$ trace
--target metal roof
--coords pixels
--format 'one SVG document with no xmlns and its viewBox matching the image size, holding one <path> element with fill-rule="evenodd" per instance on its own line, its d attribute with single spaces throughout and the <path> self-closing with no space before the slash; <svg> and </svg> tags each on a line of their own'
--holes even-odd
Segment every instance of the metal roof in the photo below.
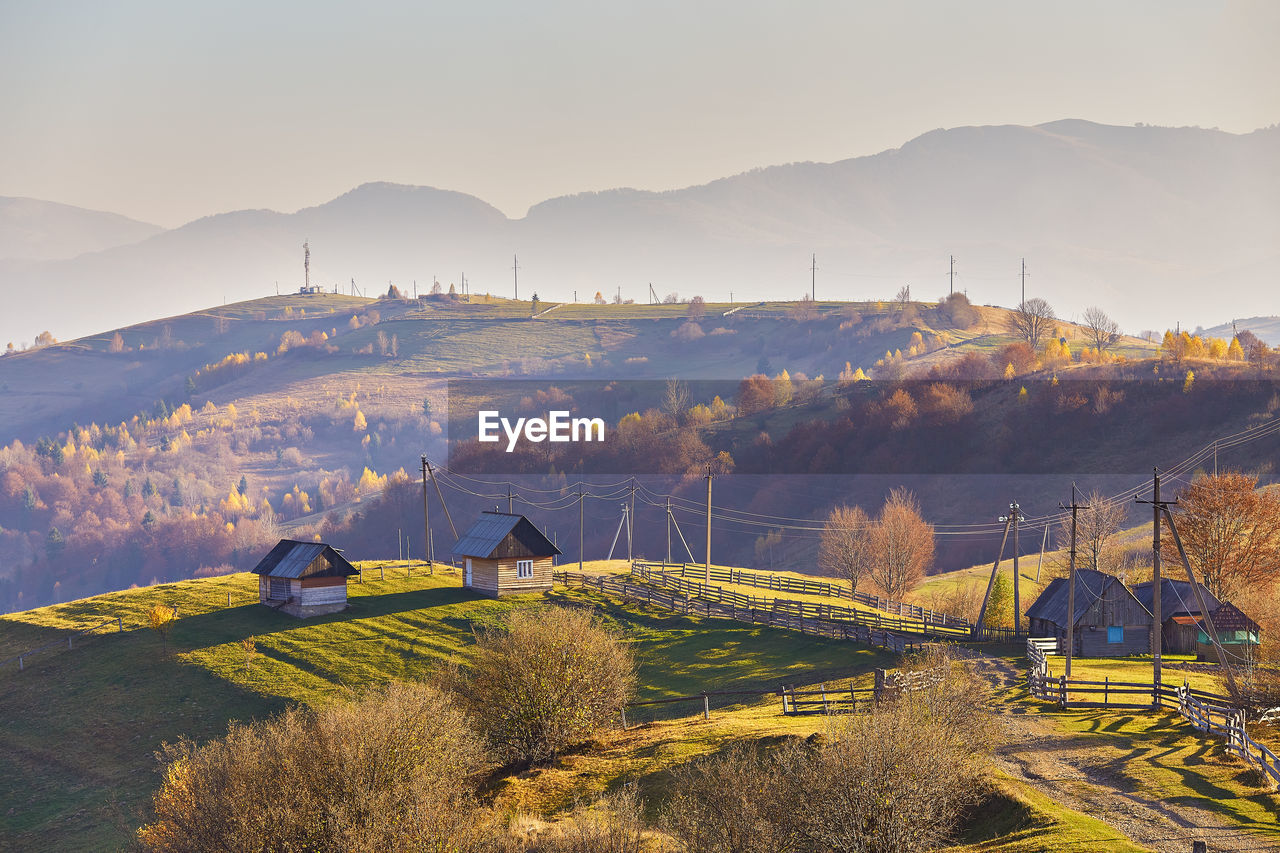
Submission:
<svg viewBox="0 0 1280 853">
<path fill-rule="evenodd" d="M 257 574 L 283 578 L 301 578 L 309 566 L 322 554 L 326 556 L 330 568 L 322 572 L 314 572 L 306 576 L 345 576 L 359 573 L 349 562 L 326 543 L 306 542 L 284 539 L 279 542 L 259 563 L 252 571 Z"/>
<path fill-rule="evenodd" d="M 1200 616 L 1200 608 L 1194 591 L 1190 582 L 1166 578 L 1161 578 L 1161 606 L 1162 618 L 1166 619 L 1174 614 L 1183 613 Z M 1133 595 L 1151 612 L 1153 608 L 1153 582 L 1145 582 L 1132 586 Z M 1207 590 L 1202 584 L 1198 584 L 1201 592 L 1211 613 L 1220 605 L 1220 601 Z"/>
<path fill-rule="evenodd" d="M 1075 625 L 1094 603 L 1103 597 L 1110 584 L 1118 584 L 1132 595 L 1119 579 L 1099 571 L 1087 569 L 1076 569 L 1075 613 L 1069 623 L 1066 618 L 1068 610 L 1069 592 L 1068 580 L 1064 578 L 1054 579 L 1045 589 L 1036 601 L 1026 612 L 1026 617 L 1042 619 L 1060 626 Z"/>
<path fill-rule="evenodd" d="M 562 553 L 535 525 L 522 515 L 486 511 L 460 538 L 451 551 L 456 555 L 487 559 L 494 557 L 496 553 L 512 535 L 516 541 L 508 544 L 506 550 L 514 552 L 521 556 L 552 556 Z"/>
</svg>

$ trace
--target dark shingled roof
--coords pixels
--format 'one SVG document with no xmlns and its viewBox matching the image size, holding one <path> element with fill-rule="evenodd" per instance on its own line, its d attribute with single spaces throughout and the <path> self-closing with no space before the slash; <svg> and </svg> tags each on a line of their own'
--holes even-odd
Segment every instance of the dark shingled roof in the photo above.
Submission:
<svg viewBox="0 0 1280 853">
<path fill-rule="evenodd" d="M 555 556 L 562 553 L 535 525 L 522 515 L 486 511 L 461 537 L 452 549 L 454 555 L 485 559 L 539 557 Z"/>
<path fill-rule="evenodd" d="M 321 577 L 326 576 L 348 576 L 358 574 L 357 570 L 340 554 L 327 544 L 283 539 L 266 555 L 252 571 L 257 574 L 283 578 Z M 304 574 L 314 561 L 323 555 L 328 565 L 327 569 Z"/>
<path fill-rule="evenodd" d="M 1255 633 L 1260 632 L 1260 626 L 1230 602 L 1225 602 L 1215 611 L 1211 612 L 1211 618 L 1217 631 L 1221 632 L 1246 630 Z"/>
<path fill-rule="evenodd" d="M 1161 614 L 1163 619 L 1167 619 L 1176 614 L 1184 613 L 1199 616 L 1200 610 L 1195 593 L 1190 582 L 1166 578 L 1161 578 Z M 1134 595 L 1149 611 L 1153 611 L 1153 581 L 1133 585 L 1132 590 Z M 1203 585 L 1199 584 L 1200 590 L 1211 613 L 1220 605 L 1219 600 L 1208 591 Z"/>
<path fill-rule="evenodd" d="M 1068 579 L 1064 578 L 1054 579 L 1045 589 L 1036 601 L 1026 612 L 1027 618 L 1038 618 L 1063 627 L 1070 625 L 1074 626 L 1093 604 L 1102 597 L 1110 584 L 1118 584 L 1128 592 L 1127 588 L 1115 577 L 1095 570 L 1076 569 L 1075 613 L 1073 619 L 1067 620 L 1069 593 Z"/>
</svg>

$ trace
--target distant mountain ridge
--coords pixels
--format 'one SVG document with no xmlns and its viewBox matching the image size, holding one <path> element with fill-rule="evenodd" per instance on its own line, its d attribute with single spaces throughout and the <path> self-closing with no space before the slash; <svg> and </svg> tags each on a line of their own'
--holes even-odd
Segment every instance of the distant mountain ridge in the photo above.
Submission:
<svg viewBox="0 0 1280 853">
<path fill-rule="evenodd" d="M 83 254 L 141 241 L 161 232 L 161 227 L 131 219 L 114 213 L 90 210 L 60 203 L 15 197 L 0 197 L 0 259 L 45 261 L 71 258 Z"/>
<path fill-rule="evenodd" d="M 1019 259 L 1028 260 L 1028 295 L 1044 296 L 1068 319 L 1096 303 L 1129 330 L 1214 323 L 1231 314 L 1270 313 L 1269 287 L 1280 252 L 1280 129 L 1238 135 L 1194 128 L 1118 127 L 1065 119 L 1036 127 L 1008 125 L 933 130 L 895 149 L 832 163 L 797 163 L 755 170 L 692 187 L 661 192 L 623 189 L 550 198 L 516 220 L 466 193 L 385 183 L 363 185 L 329 202 L 290 214 L 251 210 L 210 216 L 135 243 L 68 260 L 0 262 L 0 285 L 30 298 L 0 322 L 0 337 L 29 340 L 44 327 L 63 339 L 160 315 L 182 313 L 223 298 L 228 302 L 296 288 L 302 279 L 301 243 L 310 241 L 313 282 L 348 290 L 352 278 L 366 295 L 385 291 L 389 282 L 423 292 L 436 277 L 447 287 L 465 275 L 474 291 L 513 295 L 513 255 L 519 255 L 520 297 L 589 301 L 596 292 L 646 300 L 650 282 L 657 292 L 725 299 L 797 298 L 810 288 L 810 254 L 818 254 L 817 292 L 835 298 L 890 298 L 904 283 L 925 300 L 946 293 L 949 255 L 958 257 L 956 285 L 978 302 L 1013 305 L 1020 299 Z"/>
</svg>

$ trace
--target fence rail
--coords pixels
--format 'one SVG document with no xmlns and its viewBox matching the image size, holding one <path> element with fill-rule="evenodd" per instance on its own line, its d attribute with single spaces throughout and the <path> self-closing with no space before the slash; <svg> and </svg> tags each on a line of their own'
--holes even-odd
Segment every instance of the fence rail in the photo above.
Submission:
<svg viewBox="0 0 1280 853">
<path fill-rule="evenodd" d="M 592 588 L 600 592 L 685 614 L 727 619 L 790 629 L 811 635 L 854 641 L 903 654 L 914 645 L 899 634 L 865 625 L 805 616 L 772 609 L 746 606 L 730 602 L 707 601 L 644 584 L 634 584 L 618 578 L 582 574 L 571 572 L 556 572 L 553 579 L 566 585 Z"/>
<path fill-rule="evenodd" d="M 710 571 L 710 580 L 725 583 L 748 586 L 786 593 L 823 596 L 850 600 L 895 615 L 932 625 L 970 629 L 972 625 L 968 620 L 915 605 L 851 590 L 846 586 L 823 581 L 789 577 L 768 573 L 759 573 L 746 570 L 713 567 Z M 691 575 L 706 576 L 706 568 L 682 563 L 660 563 L 640 561 L 634 565 L 684 577 Z"/>
<path fill-rule="evenodd" d="M 1274 784 L 1280 784 L 1280 761 L 1272 750 L 1256 742 L 1247 734 L 1244 709 L 1235 707 L 1229 697 L 1191 688 L 1186 683 L 1179 685 L 1112 681 L 1108 678 L 1101 682 L 1052 676 L 1047 667 L 1044 644 L 1028 640 L 1027 655 L 1031 664 L 1027 684 L 1029 694 L 1036 699 L 1055 702 L 1062 707 L 1128 709 L 1158 711 L 1173 710 L 1199 731 L 1222 735 L 1227 741 L 1227 750 L 1255 766 Z M 1123 698 L 1139 695 L 1148 698 L 1145 702 L 1112 702 L 1111 695 Z M 1070 700 L 1070 694 L 1101 696 L 1103 701 Z"/>
<path fill-rule="evenodd" d="M 647 584 L 688 597 L 743 608 L 783 613 L 802 618 L 832 621 L 846 621 L 872 629 L 941 640 L 967 640 L 973 638 L 972 626 L 954 621 L 950 626 L 939 622 L 927 623 L 911 617 L 906 618 L 846 606 L 764 596 L 752 596 L 700 581 L 692 581 L 681 575 L 661 570 L 661 564 L 636 562 L 632 574 Z M 1005 640 L 1014 635 L 1008 629 L 984 629 L 978 632 L 978 639 Z M 739 577 L 739 570 L 719 570 L 722 576 Z"/>
<path fill-rule="evenodd" d="M 65 641 L 60 639 L 23 652 L 0 661 L 0 667 L 16 661 L 19 671 L 24 671 L 26 660 L 39 653 L 64 646 L 68 649 L 73 649 L 73 639 L 85 637 L 109 625 L 115 624 L 119 632 L 123 632 L 123 626 L 122 617 L 116 616 L 107 619 L 99 623 L 79 630 L 66 636 Z"/>
</svg>

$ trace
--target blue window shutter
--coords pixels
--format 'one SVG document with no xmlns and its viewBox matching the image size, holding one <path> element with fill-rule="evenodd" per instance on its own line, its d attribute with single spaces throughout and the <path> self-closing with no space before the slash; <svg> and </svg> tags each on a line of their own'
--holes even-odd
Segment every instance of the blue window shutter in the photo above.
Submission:
<svg viewBox="0 0 1280 853">
<path fill-rule="evenodd" d="M 1107 641 L 1110 645 L 1124 642 L 1124 630 L 1123 626 L 1110 626 L 1107 630 Z"/>
</svg>

